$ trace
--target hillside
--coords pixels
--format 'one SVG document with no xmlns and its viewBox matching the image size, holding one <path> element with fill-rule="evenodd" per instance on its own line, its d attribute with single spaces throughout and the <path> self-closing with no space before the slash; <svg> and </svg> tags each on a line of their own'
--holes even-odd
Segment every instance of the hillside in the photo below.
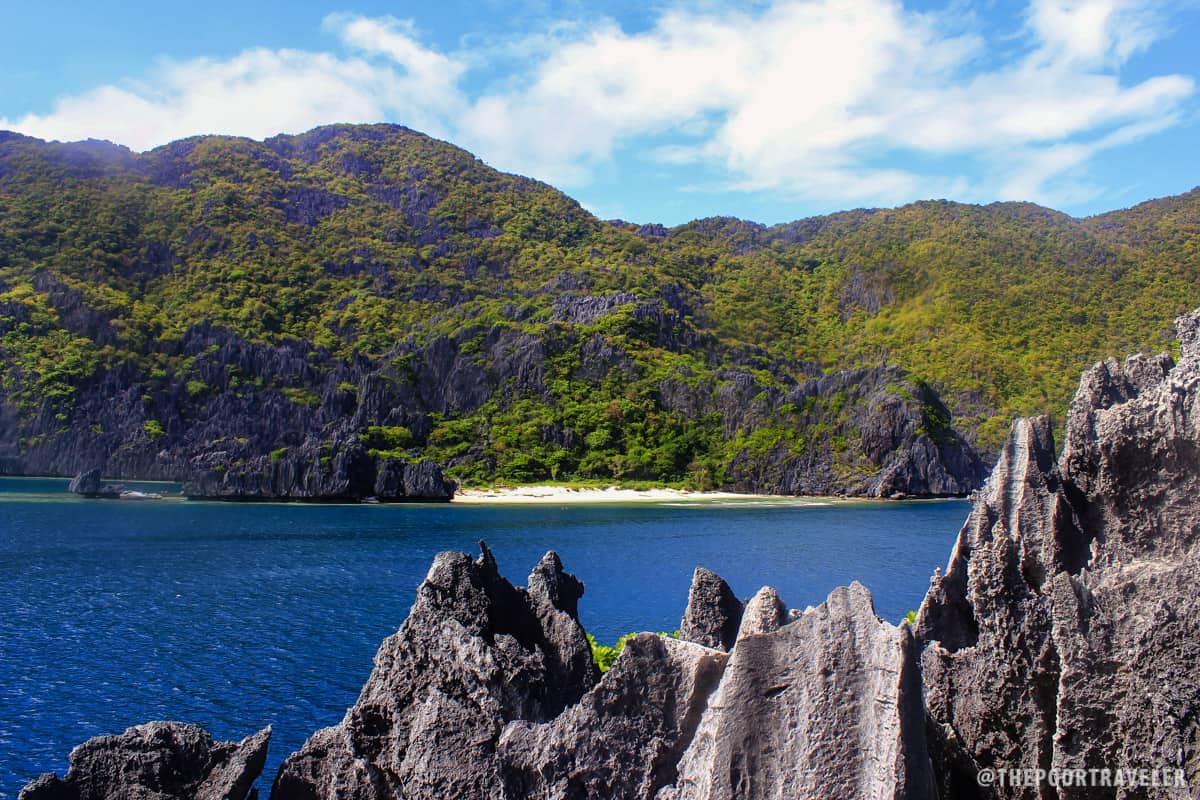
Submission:
<svg viewBox="0 0 1200 800">
<path fill-rule="evenodd" d="M 0 132 L 0 471 L 69 474 L 102 463 L 113 476 L 181 478 L 203 472 L 210 478 L 329 470 L 338 463 L 435 461 L 463 481 L 640 480 L 774 492 L 952 494 L 977 485 L 983 473 L 968 444 L 993 454 L 1016 414 L 1063 414 L 1082 366 L 1103 356 L 1169 347 L 1173 317 L 1196 304 L 1200 266 L 1200 192 L 1080 221 L 1030 204 L 965 205 L 928 201 L 892 210 L 853 211 L 771 227 L 720 217 L 673 228 L 600 221 L 549 185 L 492 170 L 465 151 L 396 126 L 335 126 L 261 142 L 223 137 L 192 138 L 140 155 L 106 143 L 51 144 Z"/>
</svg>

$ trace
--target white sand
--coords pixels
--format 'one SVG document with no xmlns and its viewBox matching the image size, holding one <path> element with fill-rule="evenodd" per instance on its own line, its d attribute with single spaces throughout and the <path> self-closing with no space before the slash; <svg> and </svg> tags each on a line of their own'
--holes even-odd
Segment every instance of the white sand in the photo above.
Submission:
<svg viewBox="0 0 1200 800">
<path fill-rule="evenodd" d="M 725 492 L 699 492 L 665 488 L 642 490 L 624 489 L 613 486 L 602 488 L 577 488 L 557 486 L 535 485 L 533 486 L 476 488 L 461 489 L 455 494 L 452 502 L 463 504 L 573 504 L 642 502 L 661 503 L 718 501 L 783 502 L 796 502 L 799 498 L 782 498 L 778 496 L 741 494 Z M 825 504 L 827 499 L 805 498 L 809 502 Z"/>
</svg>

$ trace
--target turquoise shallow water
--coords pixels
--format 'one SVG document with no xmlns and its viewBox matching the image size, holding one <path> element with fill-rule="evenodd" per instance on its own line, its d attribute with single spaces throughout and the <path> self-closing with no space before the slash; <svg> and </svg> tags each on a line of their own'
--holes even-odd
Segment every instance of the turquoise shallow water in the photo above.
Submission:
<svg viewBox="0 0 1200 800">
<path fill-rule="evenodd" d="M 0 479 L 0 764 L 0 798 L 15 798 L 23 783 L 43 770 L 65 771 L 69 749 L 91 736 L 112 733 L 149 719 L 177 719 L 202 725 L 219 738 L 240 738 L 271 722 L 276 729 L 260 789 L 267 790 L 280 761 L 317 728 L 336 723 L 357 695 L 379 642 L 400 625 L 434 554 L 444 549 L 476 551 L 478 539 L 487 539 L 507 577 L 520 584 L 545 550 L 555 549 L 588 587 L 580 606 L 583 625 L 605 643 L 631 630 L 674 630 L 683 612 L 692 569 L 699 563 L 723 575 L 741 597 L 772 584 L 792 608 L 819 603 L 835 586 L 857 579 L 872 589 L 879 615 L 894 622 L 920 603 L 934 567 L 944 566 L 968 508 L 966 501 L 813 505 L 744 502 L 605 506 L 325 506 L 89 501 L 65 495 L 66 480 Z"/>
</svg>

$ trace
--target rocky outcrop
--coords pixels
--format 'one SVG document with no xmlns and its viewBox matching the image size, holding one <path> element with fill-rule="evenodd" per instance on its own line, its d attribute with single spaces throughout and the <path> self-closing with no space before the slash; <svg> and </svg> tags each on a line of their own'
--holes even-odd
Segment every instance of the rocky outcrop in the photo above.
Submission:
<svg viewBox="0 0 1200 800">
<path fill-rule="evenodd" d="M 876 618 L 868 591 L 858 583 L 835 590 L 823 604 L 772 630 L 760 629 L 737 640 L 716 693 L 710 698 L 694 739 L 680 761 L 675 785 L 659 793 L 658 800 L 753 800 L 773 798 L 931 798 L 934 778 L 925 746 L 917 645 L 906 626 L 897 628 Z M 770 608 L 774 599 L 764 594 L 762 606 Z"/>
<path fill-rule="evenodd" d="M 429 461 L 412 462 L 373 454 L 357 443 L 322 444 L 310 442 L 296 449 L 288 448 L 235 465 L 227 465 L 223 456 L 197 458 L 192 477 L 184 483 L 184 494 L 190 499 L 251 500 L 294 500 L 314 502 L 350 502 L 370 499 L 380 502 L 448 502 L 454 495 L 454 485 L 443 476 L 440 467 Z"/>
<path fill-rule="evenodd" d="M 68 486 L 68 491 L 73 494 L 77 494 L 87 498 L 101 498 L 116 499 L 120 497 L 126 488 L 123 484 L 105 484 L 101 478 L 102 473 L 100 467 L 78 473 L 70 482 Z"/>
<path fill-rule="evenodd" d="M 687 606 L 680 628 L 680 638 L 706 647 L 727 650 L 731 647 L 736 639 L 743 612 L 742 604 L 725 581 L 714 573 L 702 567 L 697 567 L 694 573 Z"/>
<path fill-rule="evenodd" d="M 691 741 L 703 711 L 721 675 L 726 654 L 685 641 L 644 633 L 626 642 L 619 659 L 592 691 L 554 720 L 540 724 L 523 721 L 510 722 L 501 736 L 498 751 L 504 777 L 504 798 L 653 798 L 658 790 L 674 781 L 680 756 Z"/>
<path fill-rule="evenodd" d="M 525 589 L 515 588 L 501 577 L 486 546 L 478 560 L 457 552 L 438 555 L 402 628 L 382 645 L 366 688 L 340 725 L 319 732 L 283 763 L 273 790 L 273 798 L 521 798 L 769 798 L 801 787 L 803 797 L 923 797 L 933 784 L 925 748 L 916 645 L 908 629 L 890 626 L 875 617 L 868 591 L 856 584 L 789 622 L 781 601 L 771 589 L 760 592 L 749 608 L 754 618 L 743 620 L 742 605 L 717 575 L 697 569 L 682 630 L 715 646 L 645 633 L 629 640 L 613 668 L 598 679 L 576 612 L 582 587 L 551 553 L 535 568 Z"/>
<path fill-rule="evenodd" d="M 883 498 L 962 496 L 981 486 L 988 472 L 980 456 L 954 429 L 950 412 L 934 390 L 893 366 L 818 374 L 782 392 L 761 384 L 752 374 L 730 370 L 724 374 L 730 381 L 718 390 L 716 403 L 710 404 L 690 390 L 665 381 L 664 394 L 669 407 L 676 402 L 700 415 L 707 410 L 719 410 L 727 436 L 734 437 L 738 430 L 750 431 L 786 411 L 795 430 L 828 429 L 829 437 L 806 438 L 803 446 L 783 441 L 762 455 L 748 448 L 735 455 L 728 467 L 726 488 L 741 491 L 795 495 L 839 494 Z"/>
<path fill-rule="evenodd" d="M 505 771 L 497 750 L 505 724 L 514 720 L 541 722 L 552 720 L 594 686 L 598 678 L 587 640 L 576 616 L 583 585 L 564 571 L 556 555 L 549 553 L 532 573 L 527 588 L 516 588 L 500 575 L 493 555 L 482 545 L 482 555 L 474 560 L 462 553 L 442 553 L 435 559 L 405 624 L 379 648 L 374 669 L 359 698 L 339 725 L 317 733 L 282 765 L 271 794 L 277 800 L 342 797 L 365 798 L 499 798 Z"/>
<path fill-rule="evenodd" d="M 932 750 L 942 797 L 1046 797 L 1047 784 L 980 787 L 975 779 L 979 769 L 1110 770 L 1121 768 L 1158 772 L 1159 787 L 1098 790 L 1088 786 L 1059 787 L 1057 797 L 1185 797 L 1200 778 L 1200 682 L 1195 680 L 1195 662 L 1200 653 L 1200 607 L 1195 582 L 1200 556 L 1200 314 L 1178 320 L 1181 358 L 1132 356 L 1122 364 L 1110 359 L 1085 373 L 1067 419 L 1065 445 L 1058 461 L 1048 419 L 1018 420 L 996 468 L 961 533 L 945 575 L 935 577 L 917 620 L 917 637 L 927 643 L 922 658 Z"/>
<path fill-rule="evenodd" d="M 152 722 L 130 728 L 120 735 L 95 737 L 75 748 L 70 755 L 70 767 L 64 779 L 48 772 L 20 791 L 20 800 L 180 800 L 244 800 L 258 796 L 254 785 L 265 764 L 271 731 L 269 727 L 239 742 L 216 742 L 201 728 L 176 722 Z"/>
</svg>

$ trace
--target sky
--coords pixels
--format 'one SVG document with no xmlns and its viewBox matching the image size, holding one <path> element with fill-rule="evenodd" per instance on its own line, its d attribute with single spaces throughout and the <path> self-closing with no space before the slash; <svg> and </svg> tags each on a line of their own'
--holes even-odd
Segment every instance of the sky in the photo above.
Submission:
<svg viewBox="0 0 1200 800">
<path fill-rule="evenodd" d="M 122 0 L 98 3 L 47 1 L 5 4 L 0 40 L 0 127 L 49 140 L 107 139 L 141 152 L 188 135 L 215 133 L 263 138 L 336 122 L 396 122 L 463 147 L 494 167 L 548 181 L 601 217 L 674 225 L 710 215 L 730 215 L 770 224 L 848 208 L 889 206 L 939 197 L 963 202 L 1032 201 L 1081 217 L 1188 190 L 1200 183 L 1200 0 L 804 0 L 589 2 L 428 0 L 424 2 L 207 0 L 199 4 Z"/>
</svg>

